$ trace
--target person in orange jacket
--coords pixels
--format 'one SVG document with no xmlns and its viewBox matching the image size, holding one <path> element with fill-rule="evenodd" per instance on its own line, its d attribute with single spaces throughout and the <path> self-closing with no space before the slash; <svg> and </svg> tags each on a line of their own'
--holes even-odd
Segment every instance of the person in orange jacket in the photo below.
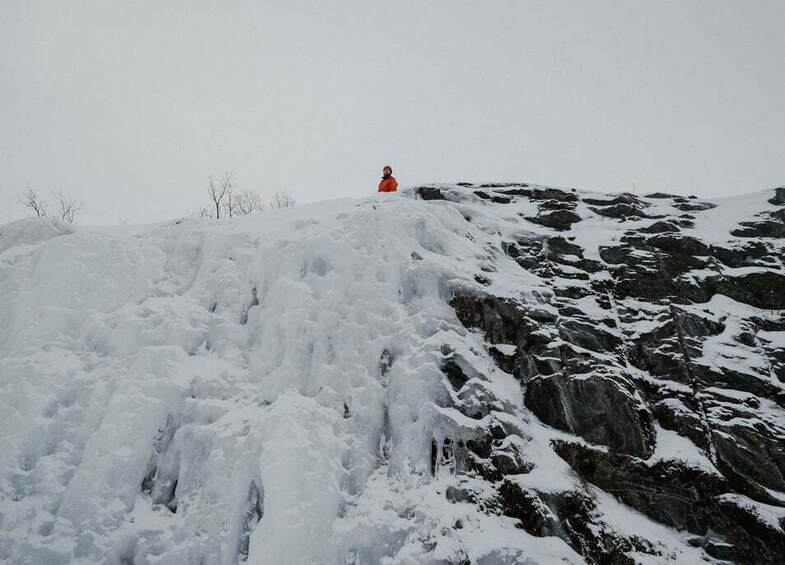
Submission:
<svg viewBox="0 0 785 565">
<path fill-rule="evenodd" d="M 382 179 L 379 184 L 378 192 L 397 192 L 398 184 L 396 180 L 392 175 L 392 168 L 388 165 L 383 168 L 383 175 Z"/>
</svg>

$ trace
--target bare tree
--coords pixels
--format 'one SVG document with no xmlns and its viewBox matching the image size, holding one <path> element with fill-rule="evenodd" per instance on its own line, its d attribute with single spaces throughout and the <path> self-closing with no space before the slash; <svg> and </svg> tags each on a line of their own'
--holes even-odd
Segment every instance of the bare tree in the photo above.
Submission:
<svg viewBox="0 0 785 565">
<path fill-rule="evenodd" d="M 226 193 L 222 207 L 226 216 L 230 217 L 249 215 L 254 213 L 263 211 L 265 207 L 264 203 L 259 195 L 249 190 L 237 191 L 232 187 Z"/>
<path fill-rule="evenodd" d="M 193 211 L 189 215 L 193 217 L 218 219 L 225 217 L 243 216 L 261 212 L 268 208 L 277 209 L 295 206 L 295 199 L 287 192 L 281 189 L 275 193 L 267 204 L 259 194 L 250 190 L 237 190 L 234 179 L 234 172 L 230 171 L 219 177 L 210 176 L 208 180 L 207 191 L 211 201 L 210 206 Z"/>
<path fill-rule="evenodd" d="M 236 214 L 236 193 L 233 186 L 227 190 L 224 198 L 222 207 L 224 210 L 225 215 L 231 218 Z"/>
<path fill-rule="evenodd" d="M 265 205 L 260 196 L 256 193 L 249 190 L 245 190 L 234 195 L 232 199 L 232 215 L 249 215 L 255 213 L 264 211 Z"/>
<path fill-rule="evenodd" d="M 61 191 L 52 191 L 51 193 L 55 203 L 55 210 L 50 212 L 49 203 L 40 196 L 36 190 L 28 186 L 27 190 L 17 198 L 17 201 L 27 208 L 31 216 L 40 218 L 51 217 L 71 223 L 75 223 L 77 213 L 84 209 L 85 205 L 83 201 L 73 199 L 67 196 Z"/>
<path fill-rule="evenodd" d="M 222 202 L 228 193 L 231 193 L 232 189 L 234 186 L 233 180 L 234 176 L 234 172 L 230 171 L 226 171 L 219 179 L 211 175 L 208 180 L 207 192 L 212 201 L 215 208 L 215 218 L 220 220 L 221 214 Z"/>
<path fill-rule="evenodd" d="M 57 206 L 56 217 L 63 221 L 70 223 L 74 223 L 76 214 L 85 207 L 85 203 L 80 200 L 75 200 L 68 197 L 61 191 L 53 191 L 52 194 Z"/>
<path fill-rule="evenodd" d="M 275 209 L 279 209 L 293 207 L 296 203 L 294 198 L 285 190 L 277 190 L 273 195 L 270 202 L 270 208 Z"/>
<path fill-rule="evenodd" d="M 17 202 L 18 202 L 27 208 L 31 216 L 40 218 L 43 217 L 48 217 L 48 206 L 45 200 L 40 197 L 37 191 L 28 185 L 27 190 L 17 198 Z"/>
</svg>

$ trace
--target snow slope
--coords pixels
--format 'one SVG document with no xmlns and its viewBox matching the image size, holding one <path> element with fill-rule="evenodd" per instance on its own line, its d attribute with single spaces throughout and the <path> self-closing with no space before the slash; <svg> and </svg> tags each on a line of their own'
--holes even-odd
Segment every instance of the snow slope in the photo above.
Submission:
<svg viewBox="0 0 785 565">
<path fill-rule="evenodd" d="M 447 450 L 452 442 L 472 439 L 490 418 L 505 418 L 520 429 L 521 446 L 538 465 L 520 483 L 543 492 L 577 488 L 581 481 L 547 445 L 565 434 L 541 424 L 524 406 L 519 381 L 496 366 L 482 333 L 465 329 L 448 302 L 455 292 L 484 288 L 477 276 L 493 270 L 494 293 L 536 305 L 552 293 L 542 280 L 499 252 L 503 239 L 517 233 L 549 233 L 550 227 L 518 223 L 529 202 L 517 208 L 493 207 L 478 199 L 425 202 L 408 193 L 320 203 L 221 223 L 190 219 L 144 227 L 95 228 L 66 226 L 52 221 L 24 220 L 0 226 L 0 562 L 11 563 L 236 563 L 295 564 L 318 563 L 583 563 L 586 559 L 559 537 L 537 537 L 516 526 L 516 520 L 492 510 L 493 490 L 477 476 L 458 477 L 449 457 L 433 462 L 434 449 Z M 660 525 L 605 494 L 597 496 L 598 511 L 615 531 L 630 530 L 660 548 L 661 559 L 696 563 L 707 556 L 683 534 Z M 472 419 L 452 407 L 457 392 L 448 387 L 441 366 L 446 348 L 469 361 L 480 403 L 491 402 L 496 414 Z M 620 232 L 599 218 L 575 227 L 590 255 Z M 459 482 L 472 488 L 480 500 L 449 500 L 445 493 Z M 689 452 L 689 446 L 674 440 L 661 446 L 658 458 L 669 445 Z M 698 452 L 685 456 L 710 466 Z"/>
</svg>

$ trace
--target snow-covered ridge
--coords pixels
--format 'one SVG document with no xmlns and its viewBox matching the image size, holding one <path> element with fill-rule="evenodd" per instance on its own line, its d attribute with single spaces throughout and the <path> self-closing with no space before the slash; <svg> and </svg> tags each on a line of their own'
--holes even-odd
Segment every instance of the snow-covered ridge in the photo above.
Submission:
<svg viewBox="0 0 785 565">
<path fill-rule="evenodd" d="M 627 197 L 523 186 L 438 185 L 357 200 L 332 201 L 225 222 L 181 220 L 146 227 L 74 228 L 44 220 L 22 220 L 0 228 L 0 561 L 39 563 L 460 563 L 585 562 L 616 554 L 642 562 L 694 562 L 748 539 L 728 532 L 694 543 L 705 524 L 673 524 L 586 474 L 570 457 L 628 457 L 653 467 L 672 462 L 720 480 L 735 473 L 721 500 L 772 529 L 748 537 L 781 534 L 783 487 L 723 459 L 743 427 L 771 439 L 785 429 L 781 405 L 785 335 L 776 285 L 785 276 L 777 227 L 780 191 L 767 191 L 707 204 L 688 199 Z M 607 434 L 569 400 L 592 404 L 605 399 L 629 429 L 629 439 Z M 678 423 L 680 414 L 710 423 L 706 446 Z M 681 268 L 671 285 L 646 294 L 647 268 L 654 278 Z M 679 240 L 692 258 L 664 265 L 661 255 Z M 663 375 L 662 367 L 679 370 L 686 350 L 691 379 Z M 774 447 L 769 461 L 756 452 L 756 464 L 778 466 Z M 671 323 L 678 329 L 670 341 L 656 332 Z M 755 418 L 738 410 L 757 403 Z M 583 520 L 586 532 L 563 525 Z M 763 247 L 750 256 L 749 242 Z"/>
</svg>

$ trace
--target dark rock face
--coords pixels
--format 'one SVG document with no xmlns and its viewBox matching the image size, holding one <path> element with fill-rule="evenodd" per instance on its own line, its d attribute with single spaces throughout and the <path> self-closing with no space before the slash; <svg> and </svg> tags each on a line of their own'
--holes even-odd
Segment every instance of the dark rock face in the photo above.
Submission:
<svg viewBox="0 0 785 565">
<path fill-rule="evenodd" d="M 631 194 L 621 194 L 613 198 L 608 199 L 588 198 L 583 198 L 582 201 L 587 204 L 595 206 L 614 206 L 620 204 L 624 204 L 642 206 L 641 201 Z"/>
<path fill-rule="evenodd" d="M 575 207 L 574 203 L 570 201 L 558 200 L 545 200 L 539 203 L 539 210 L 571 210 Z"/>
<path fill-rule="evenodd" d="M 752 241 L 749 240 L 736 243 L 733 248 L 724 247 L 715 245 L 711 246 L 711 252 L 712 256 L 725 265 L 732 267 L 752 266 L 763 263 L 776 264 L 776 259 L 772 254 L 770 247 L 761 241 Z"/>
<path fill-rule="evenodd" d="M 525 188 L 530 185 L 523 183 L 486 183 L 479 185 L 479 188 L 489 188 L 496 189 L 500 188 L 519 187 Z M 465 186 L 473 186 L 466 182 Z"/>
<path fill-rule="evenodd" d="M 680 202 L 675 207 L 680 210 L 685 211 L 702 211 L 712 209 L 716 207 L 716 205 L 712 203 L 708 202 Z"/>
<path fill-rule="evenodd" d="M 689 399 L 668 398 L 657 403 L 653 408 L 653 413 L 659 425 L 666 430 L 672 430 L 689 439 L 698 447 L 706 452 L 710 451 L 710 441 L 705 424 L 699 415 L 697 404 Z M 691 403 L 691 407 L 686 406 L 685 401 Z"/>
<path fill-rule="evenodd" d="M 709 246 L 692 237 L 668 234 L 666 235 L 656 235 L 648 239 L 648 244 L 658 249 L 674 254 L 683 254 L 695 256 L 707 256 L 711 253 Z"/>
<path fill-rule="evenodd" d="M 579 215 L 569 210 L 559 210 L 544 214 L 542 214 L 529 220 L 535 223 L 562 231 L 569 230 L 571 225 L 581 220 Z"/>
<path fill-rule="evenodd" d="M 691 270 L 704 268 L 707 264 L 705 260 L 685 253 L 677 252 L 667 253 L 659 250 L 643 241 L 633 241 L 627 240 L 623 246 L 600 248 L 600 255 L 604 261 L 610 265 L 615 281 L 614 290 L 620 298 L 640 297 L 649 300 L 669 299 L 675 302 L 702 302 L 708 300 L 713 293 L 689 279 L 683 276 Z"/>
<path fill-rule="evenodd" d="M 504 514 L 519 520 L 518 526 L 534 536 L 541 537 L 549 535 L 555 535 L 558 530 L 558 519 L 535 492 L 521 489 L 517 484 L 511 481 L 504 481 L 498 491 L 499 503 Z"/>
<path fill-rule="evenodd" d="M 654 452 L 656 434 L 651 413 L 645 404 L 636 394 L 635 388 L 631 383 L 598 375 L 571 377 L 560 374 L 548 377 L 539 377 L 530 381 L 526 390 L 525 403 L 539 418 L 549 425 L 581 436 L 591 442 L 609 446 L 619 452 L 646 458 Z"/>
<path fill-rule="evenodd" d="M 521 268 L 537 281 L 516 296 L 496 293 L 498 272 L 493 269 L 474 275 L 477 287 L 456 289 L 450 303 L 463 326 L 482 332 L 491 361 L 520 382 L 525 408 L 560 438 L 549 446 L 582 480 L 659 523 L 691 535 L 690 544 L 701 549 L 707 561 L 714 559 L 740 563 L 780 563 L 785 547 L 785 251 L 781 233 L 785 220 L 785 208 L 766 209 L 736 225 L 719 226 L 708 242 L 701 235 L 713 227 L 714 209 L 726 205 L 660 193 L 639 197 L 629 194 L 585 197 L 557 189 L 515 186 L 500 190 L 489 186 L 482 206 L 494 205 L 501 194 L 508 218 L 519 203 L 538 206 L 537 217 L 517 213 L 519 225 L 507 231 L 488 254 Z M 446 389 L 455 393 L 461 413 L 478 421 L 492 420 L 479 435 L 434 450 L 434 467 L 443 458 L 455 460 L 458 471 L 493 483 L 495 510 L 516 520 L 518 527 L 537 537 L 558 536 L 591 563 L 633 563 L 633 551 L 668 560 L 650 541 L 616 532 L 604 522 L 601 505 L 591 489 L 580 486 L 552 492 L 526 486 L 526 478 L 542 463 L 527 451 L 525 433 L 499 416 L 481 377 L 460 356 L 447 352 L 442 365 Z M 592 249 L 588 244 L 596 231 L 615 227 L 619 231 Z M 785 207 L 785 189 L 774 190 L 768 204 Z M 480 500 L 470 491 L 455 490 L 449 496 L 456 500 Z M 678 440 L 681 451 L 670 446 Z"/>
<path fill-rule="evenodd" d="M 770 203 L 776 205 L 785 205 L 785 187 L 779 187 L 774 189 L 775 193 L 773 197 L 767 201 Z"/>
<path fill-rule="evenodd" d="M 443 372 L 447 377 L 454 390 L 458 391 L 468 382 L 469 378 L 460 366 L 453 358 L 447 358 L 443 364 L 442 369 Z"/>
<path fill-rule="evenodd" d="M 500 343 L 516 345 L 521 354 L 506 361 L 501 361 L 500 365 L 520 379 L 525 381 L 544 370 L 548 371 L 545 361 L 531 352 L 543 350 L 545 339 L 537 332 L 539 321 L 544 315 L 536 310 L 527 312 L 523 307 L 510 301 L 490 296 L 477 297 L 465 295 L 453 297 L 451 304 L 462 323 L 468 327 L 482 328 L 491 343 Z"/>
<path fill-rule="evenodd" d="M 538 216 L 527 218 L 531 222 L 561 231 L 569 230 L 572 224 L 581 221 L 581 218 L 574 210 L 576 206 L 577 197 L 574 193 L 570 193 L 555 189 L 535 189 L 531 191 L 530 199 L 538 202 Z"/>
<path fill-rule="evenodd" d="M 597 214 L 611 218 L 624 219 L 635 217 L 647 217 L 643 209 L 633 204 L 623 203 L 619 203 L 604 208 L 590 207 L 591 210 Z"/>
<path fill-rule="evenodd" d="M 663 461 L 651 467 L 639 460 L 625 456 L 606 453 L 575 443 L 555 442 L 554 449 L 584 478 L 596 484 L 605 490 L 620 497 L 627 503 L 651 517 L 680 529 L 701 534 L 711 524 L 716 507 L 714 497 L 730 491 L 730 487 L 722 477 L 675 462 Z"/>
<path fill-rule="evenodd" d="M 704 537 L 712 531 L 723 535 L 729 543 L 722 548 L 723 554 L 714 557 L 744 563 L 778 563 L 780 555 L 785 548 L 785 532 L 772 527 L 747 508 L 722 495 L 732 493 L 731 487 L 722 476 L 710 474 L 674 461 L 663 461 L 651 466 L 627 456 L 605 453 L 572 443 L 556 442 L 553 447 L 583 478 L 599 486 L 655 520 Z M 706 546 L 707 552 L 712 555 L 711 547 Z"/>
<path fill-rule="evenodd" d="M 498 503 L 502 513 L 518 520 L 518 527 L 537 537 L 554 536 L 559 537 L 591 562 L 600 563 L 632 565 L 636 562 L 624 553 L 634 551 L 647 552 L 646 543 L 634 538 L 626 538 L 613 532 L 602 524 L 598 524 L 594 517 L 596 506 L 590 497 L 579 491 L 569 491 L 555 495 L 551 493 L 544 493 L 523 489 L 512 481 L 503 481 L 498 491 Z"/>
<path fill-rule="evenodd" d="M 530 198 L 533 200 L 555 200 L 565 202 L 575 202 L 579 199 L 576 194 L 571 192 L 567 192 L 559 189 L 551 188 L 547 188 L 543 189 L 534 189 L 531 194 Z"/>
<path fill-rule="evenodd" d="M 643 233 L 663 233 L 676 232 L 680 231 L 678 227 L 672 223 L 668 222 L 657 221 L 650 226 L 645 228 L 638 230 Z"/>
<path fill-rule="evenodd" d="M 785 237 L 785 225 L 781 222 L 766 220 L 755 222 L 744 222 L 741 224 L 745 228 L 734 230 L 731 234 L 739 237 L 758 237 L 781 238 Z"/>
<path fill-rule="evenodd" d="M 785 489 L 785 445 L 777 436 L 781 436 L 782 430 L 776 430 L 777 434 L 763 428 L 760 432 L 742 425 L 723 425 L 712 431 L 712 440 L 717 452 L 717 462 L 720 469 L 727 476 L 740 483 L 738 488 L 758 497 L 765 497 L 760 486 L 781 491 Z"/>
<path fill-rule="evenodd" d="M 482 199 L 489 200 L 494 203 L 503 204 L 507 204 L 511 202 L 512 198 L 508 196 L 501 196 L 487 193 L 483 191 L 475 191 L 475 194 Z"/>
<path fill-rule="evenodd" d="M 423 200 L 444 200 L 445 198 L 441 190 L 437 187 L 431 187 L 423 186 L 415 189 L 415 193 Z"/>
<path fill-rule="evenodd" d="M 751 238 L 781 238 L 785 237 L 785 209 L 779 209 L 774 211 L 767 211 L 760 214 L 753 220 L 740 222 L 742 228 L 731 231 L 731 234 L 738 237 Z M 777 200 L 777 196 L 769 202 L 773 203 Z"/>
<path fill-rule="evenodd" d="M 719 279 L 716 283 L 716 292 L 730 297 L 738 301 L 754 307 L 773 310 L 782 310 L 785 306 L 785 275 L 771 271 L 765 272 L 756 272 L 736 277 L 726 277 Z"/>
</svg>

